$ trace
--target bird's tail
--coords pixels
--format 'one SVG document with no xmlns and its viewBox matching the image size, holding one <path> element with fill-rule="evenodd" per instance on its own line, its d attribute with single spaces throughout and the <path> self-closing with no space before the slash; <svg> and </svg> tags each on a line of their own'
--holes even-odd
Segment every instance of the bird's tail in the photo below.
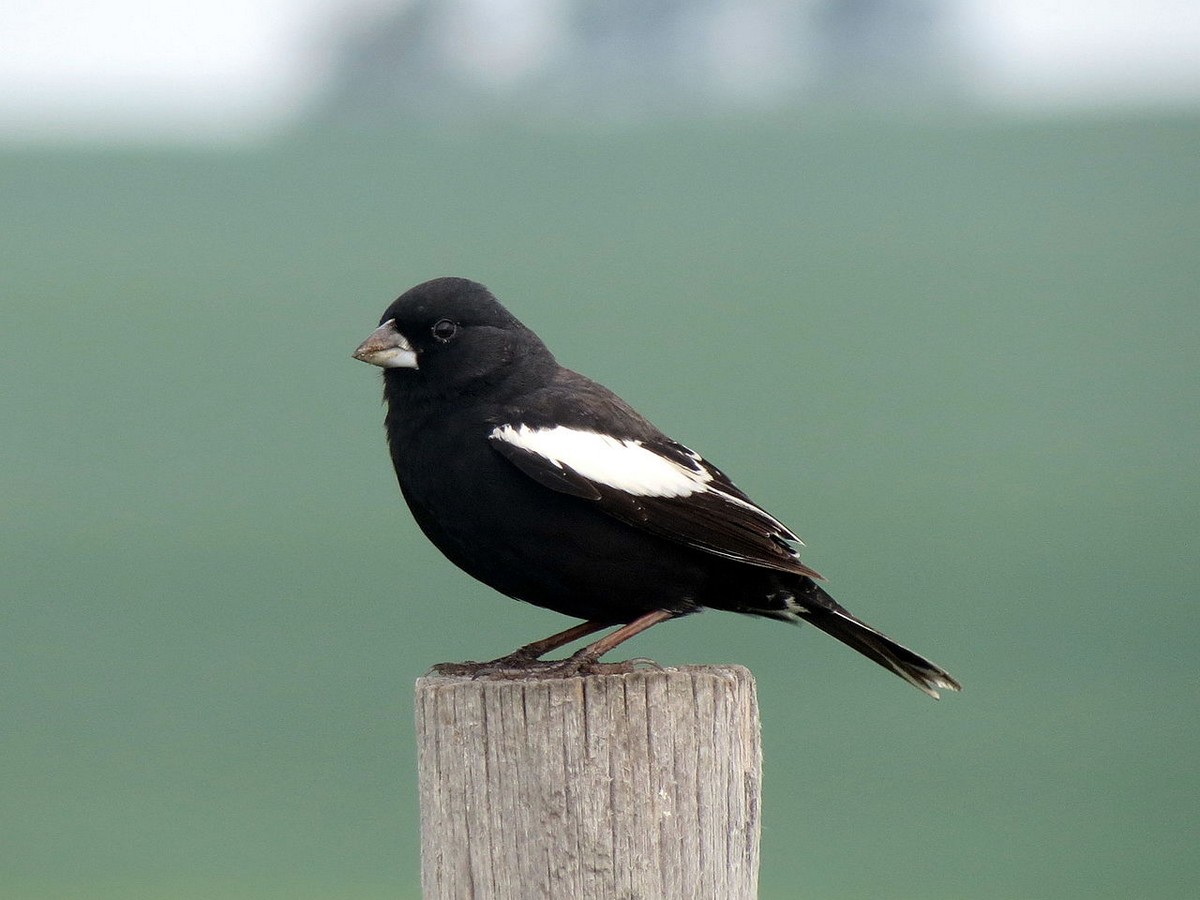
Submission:
<svg viewBox="0 0 1200 900">
<path fill-rule="evenodd" d="M 938 689 L 960 691 L 962 686 L 951 675 L 939 666 L 883 634 L 855 617 L 843 608 L 815 583 L 810 583 L 812 587 L 796 600 L 800 607 L 794 611 L 799 618 L 810 623 L 885 668 L 893 672 L 934 699 L 939 699 Z"/>
</svg>

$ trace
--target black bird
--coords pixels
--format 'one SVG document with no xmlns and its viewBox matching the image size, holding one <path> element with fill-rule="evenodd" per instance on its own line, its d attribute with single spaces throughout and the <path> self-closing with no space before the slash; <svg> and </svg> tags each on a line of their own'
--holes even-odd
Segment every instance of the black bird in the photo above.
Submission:
<svg viewBox="0 0 1200 900">
<path fill-rule="evenodd" d="M 937 699 L 937 689 L 960 690 L 960 684 L 943 669 L 853 617 L 815 582 L 822 577 L 799 560 L 796 535 L 742 492 L 723 472 L 666 435 L 607 388 L 560 365 L 535 333 L 514 317 L 481 283 L 446 276 L 409 289 L 386 309 L 378 328 L 356 349 L 353 357 L 383 368 L 387 439 L 401 491 L 422 531 L 455 565 L 503 594 L 586 621 L 488 664 L 463 664 L 470 671 L 543 666 L 567 675 L 593 668 L 601 654 L 660 621 L 710 608 L 814 625 Z M 545 653 L 614 624 L 622 626 L 559 663 L 538 662 Z"/>
</svg>

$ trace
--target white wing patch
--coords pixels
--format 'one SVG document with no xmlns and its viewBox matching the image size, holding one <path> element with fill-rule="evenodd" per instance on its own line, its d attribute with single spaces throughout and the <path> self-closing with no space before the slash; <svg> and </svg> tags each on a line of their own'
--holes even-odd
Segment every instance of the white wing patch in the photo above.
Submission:
<svg viewBox="0 0 1200 900">
<path fill-rule="evenodd" d="M 565 427 L 534 428 L 523 425 L 501 425 L 491 432 L 492 437 L 538 455 L 559 468 L 568 468 L 586 479 L 636 496 L 678 498 L 709 490 L 712 475 L 698 464 L 693 468 L 664 457 L 645 447 L 640 441 L 616 438 L 596 432 Z"/>
</svg>

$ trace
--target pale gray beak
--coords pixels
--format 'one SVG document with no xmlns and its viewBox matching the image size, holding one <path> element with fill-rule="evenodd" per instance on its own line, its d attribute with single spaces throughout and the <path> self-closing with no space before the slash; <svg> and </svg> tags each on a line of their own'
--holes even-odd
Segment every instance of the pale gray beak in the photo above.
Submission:
<svg viewBox="0 0 1200 900">
<path fill-rule="evenodd" d="M 352 354 L 355 359 L 384 368 L 418 368 L 417 354 L 408 341 L 396 328 L 394 320 L 390 319 L 378 327 Z"/>
</svg>

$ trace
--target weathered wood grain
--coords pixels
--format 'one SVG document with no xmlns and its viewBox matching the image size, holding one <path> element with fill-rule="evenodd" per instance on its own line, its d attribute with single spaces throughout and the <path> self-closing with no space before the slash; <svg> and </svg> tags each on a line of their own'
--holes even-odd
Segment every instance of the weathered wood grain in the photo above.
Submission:
<svg viewBox="0 0 1200 900">
<path fill-rule="evenodd" d="M 753 676 L 742 666 L 712 666 L 594 675 L 564 679 L 425 676 L 417 681 L 417 720 L 422 831 L 422 877 L 425 900 L 705 900 L 750 900 L 757 890 L 761 764 L 758 712 Z"/>
</svg>

